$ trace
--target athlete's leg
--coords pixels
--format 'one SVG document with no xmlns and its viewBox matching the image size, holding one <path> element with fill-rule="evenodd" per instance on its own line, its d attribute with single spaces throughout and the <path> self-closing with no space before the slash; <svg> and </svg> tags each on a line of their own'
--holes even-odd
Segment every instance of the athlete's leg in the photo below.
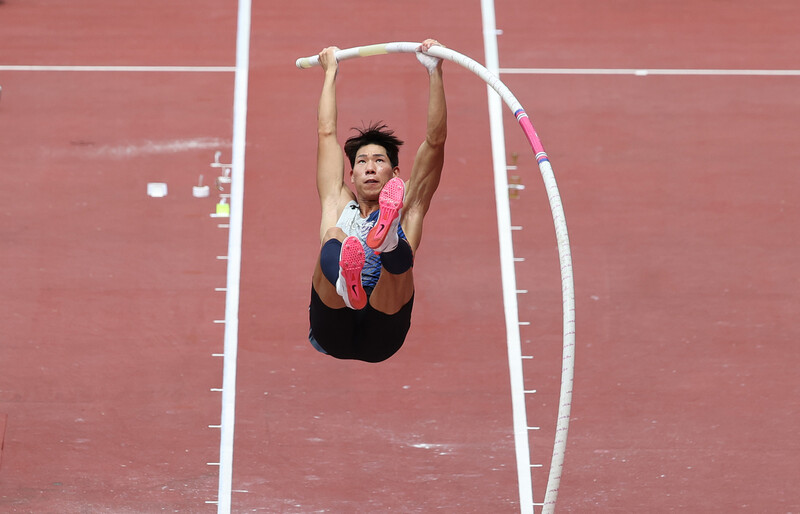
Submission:
<svg viewBox="0 0 800 514">
<path fill-rule="evenodd" d="M 398 236 L 398 226 L 400 222 L 405 194 L 405 184 L 398 176 L 388 182 L 381 191 L 379 199 L 380 215 L 375 225 L 369 232 L 366 243 L 376 252 L 381 254 L 382 269 L 380 277 L 370 299 L 370 305 L 376 310 L 385 314 L 395 314 L 410 300 L 414 291 L 412 267 L 413 263 L 413 252 L 409 243 Z"/>
<path fill-rule="evenodd" d="M 400 238 L 397 246 L 393 251 L 381 253 L 382 268 L 380 277 L 370 297 L 370 305 L 376 310 L 385 314 L 394 314 L 401 310 L 411 299 L 414 293 L 413 264 L 413 253 L 408 242 Z"/>
<path fill-rule="evenodd" d="M 375 224 L 369 232 L 366 239 L 367 246 L 378 252 L 389 252 L 396 247 L 398 239 L 398 227 L 401 218 L 405 191 L 405 183 L 398 177 L 394 177 L 383 186 L 379 198 L 379 217 Z"/>
<path fill-rule="evenodd" d="M 335 282 L 331 282 L 330 277 L 325 275 L 331 275 L 332 271 L 332 266 L 335 266 L 338 277 L 338 264 L 339 252 L 341 248 L 341 243 L 347 236 L 339 227 L 332 227 L 326 231 L 323 238 L 323 242 L 319 257 L 317 260 L 312 280 L 313 287 L 319 297 L 326 306 L 333 308 L 342 308 L 346 307 L 343 298 L 338 293 L 336 289 Z"/>
<path fill-rule="evenodd" d="M 341 229 L 335 227 L 327 230 L 323 237 L 324 241 L 320 253 L 312 280 L 313 285 L 323 303 L 332 308 L 341 308 L 339 300 L 334 297 L 333 292 L 340 297 L 345 306 L 356 310 L 363 309 L 367 302 L 367 296 L 361 281 L 361 275 L 365 262 L 365 253 L 361 241 L 354 236 L 346 237 Z M 327 286 L 333 285 L 333 291 Z"/>
</svg>

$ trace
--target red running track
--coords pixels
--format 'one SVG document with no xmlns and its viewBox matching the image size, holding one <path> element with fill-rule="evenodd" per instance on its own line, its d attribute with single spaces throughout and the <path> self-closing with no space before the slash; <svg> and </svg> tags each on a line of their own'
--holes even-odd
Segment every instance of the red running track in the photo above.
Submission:
<svg viewBox="0 0 800 514">
<path fill-rule="evenodd" d="M 797 512 L 800 500 L 792 481 L 800 465 L 794 427 L 798 426 L 797 315 L 798 123 L 797 77 L 503 75 L 533 120 L 555 167 L 570 229 L 576 280 L 578 326 L 575 398 L 559 511 L 646 512 Z M 229 155 L 233 75 L 229 73 L 2 72 L 0 76 L 0 153 L 4 172 L 0 368 L 0 510 L 11 512 L 213 512 L 217 483 L 218 440 L 219 399 L 222 335 L 223 297 L 226 233 L 210 216 L 215 200 L 191 198 L 190 189 L 218 149 Z M 309 280 L 317 246 L 318 213 L 313 177 L 318 72 L 295 70 L 293 60 L 333 43 L 341 47 L 434 36 L 461 53 L 484 60 L 479 6 L 384 4 L 378 12 L 348 1 L 330 7 L 302 1 L 253 7 L 233 504 L 234 512 L 516 512 L 518 505 L 485 88 L 467 71 L 446 67 L 450 126 L 446 168 L 416 264 L 418 292 L 412 332 L 402 352 L 380 366 L 336 361 L 318 354 L 305 342 Z M 602 6 L 574 1 L 550 5 L 496 3 L 501 67 L 798 69 L 800 9 L 791 2 L 768 2 L 758 7 L 738 0 L 727 7 L 678 1 L 668 9 L 621 1 Z M 84 0 L 66 6 L 8 0 L 0 8 L 0 65 L 233 65 L 236 2 L 144 2 L 122 7 Z M 506 120 L 508 154 L 517 152 L 525 191 L 512 204 L 515 254 L 527 258 L 516 267 L 521 296 L 522 340 L 536 358 L 526 364 L 526 386 L 540 391 L 527 401 L 529 421 L 543 428 L 531 438 L 534 461 L 549 460 L 560 364 L 560 295 L 555 240 L 538 173 L 510 116 Z M 382 118 L 414 147 L 423 135 L 425 74 L 409 55 L 348 61 L 340 71 L 341 129 Z M 145 184 L 167 181 L 168 197 L 147 198 Z M 534 490 L 540 502 L 545 478 L 535 471 Z"/>
</svg>

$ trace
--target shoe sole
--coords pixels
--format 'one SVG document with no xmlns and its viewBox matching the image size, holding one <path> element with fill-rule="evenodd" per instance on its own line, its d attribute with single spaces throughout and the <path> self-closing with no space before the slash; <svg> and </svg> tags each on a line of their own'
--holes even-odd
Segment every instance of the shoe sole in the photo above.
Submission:
<svg viewBox="0 0 800 514">
<path fill-rule="evenodd" d="M 361 309 L 365 307 L 367 302 L 367 298 L 361 282 L 361 275 L 365 261 L 365 253 L 361 243 L 355 236 L 349 236 L 343 243 L 339 261 L 340 269 L 340 273 L 345 282 L 349 302 L 349 306 L 355 309 Z"/>
<path fill-rule="evenodd" d="M 403 204 L 405 189 L 403 181 L 399 178 L 395 177 L 388 182 L 383 188 L 379 197 L 380 215 L 374 227 L 369 231 L 366 242 L 369 247 L 375 250 L 379 249 L 385 241 L 392 223 L 399 218 Z"/>
</svg>

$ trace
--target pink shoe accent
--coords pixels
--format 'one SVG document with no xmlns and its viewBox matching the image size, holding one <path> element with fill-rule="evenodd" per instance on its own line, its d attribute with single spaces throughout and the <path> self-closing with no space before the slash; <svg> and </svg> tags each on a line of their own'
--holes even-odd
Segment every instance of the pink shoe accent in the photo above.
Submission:
<svg viewBox="0 0 800 514">
<path fill-rule="evenodd" d="M 363 309 L 367 303 L 367 295 L 363 288 L 361 280 L 361 274 L 365 261 L 365 253 L 362 245 L 359 239 L 354 236 L 350 236 L 343 241 L 339 263 L 340 268 L 339 275 L 336 286 L 337 291 L 343 298 L 346 305 L 350 308 L 358 310 Z"/>
<path fill-rule="evenodd" d="M 405 192 L 405 185 L 402 179 L 395 177 L 386 183 L 381 192 L 379 198 L 380 214 L 375 226 L 369 231 L 366 241 L 367 245 L 378 253 L 393 250 L 398 244 L 397 228 L 400 220 Z"/>
</svg>

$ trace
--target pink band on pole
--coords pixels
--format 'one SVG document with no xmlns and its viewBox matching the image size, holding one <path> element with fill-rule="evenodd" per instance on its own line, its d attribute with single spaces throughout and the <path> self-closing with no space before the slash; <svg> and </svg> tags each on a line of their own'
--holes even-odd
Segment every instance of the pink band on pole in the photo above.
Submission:
<svg viewBox="0 0 800 514">
<path fill-rule="evenodd" d="M 541 162 L 544 160 L 548 160 L 542 144 L 528 116 L 524 110 L 521 109 L 514 113 L 523 131 L 533 148 L 536 155 L 537 162 Z"/>
</svg>

